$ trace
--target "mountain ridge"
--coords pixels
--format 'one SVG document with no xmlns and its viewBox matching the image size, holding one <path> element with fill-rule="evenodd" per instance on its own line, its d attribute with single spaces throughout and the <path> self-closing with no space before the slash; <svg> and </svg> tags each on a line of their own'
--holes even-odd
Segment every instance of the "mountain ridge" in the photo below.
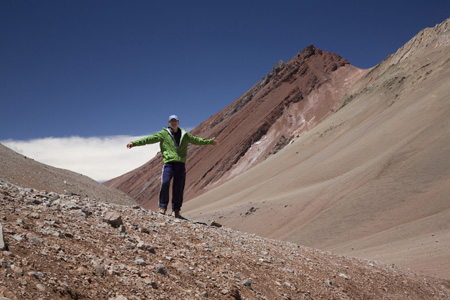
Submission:
<svg viewBox="0 0 450 300">
<path fill-rule="evenodd" d="M 338 100 L 345 91 L 342 74 L 354 80 L 363 73 L 360 69 L 350 66 L 347 60 L 338 55 L 318 49 L 311 44 L 286 63 L 279 62 L 263 79 L 228 106 L 196 127 L 191 133 L 203 137 L 216 137 L 220 142 L 220 147 L 190 147 L 187 165 L 188 173 L 185 194 L 185 202 L 218 184 L 239 174 L 263 160 L 289 128 L 292 132 L 289 137 L 313 127 L 333 111 Z M 137 169 L 104 183 L 108 186 L 120 189 L 134 198 L 142 207 L 157 209 L 157 202 L 162 161 L 160 154 L 154 159 Z M 331 82 L 340 85 L 340 93 L 328 92 L 333 88 L 324 88 Z M 322 89 L 330 97 L 309 97 Z M 302 112 L 299 119 L 291 112 Z M 257 158 L 253 157 L 257 151 Z M 296 128 L 296 133 L 291 129 Z"/>
</svg>

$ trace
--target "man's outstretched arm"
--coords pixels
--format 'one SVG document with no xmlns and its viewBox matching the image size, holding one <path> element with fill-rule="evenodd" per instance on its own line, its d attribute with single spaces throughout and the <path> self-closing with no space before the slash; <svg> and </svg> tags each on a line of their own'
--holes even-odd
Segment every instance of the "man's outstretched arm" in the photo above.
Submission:
<svg viewBox="0 0 450 300">
<path fill-rule="evenodd" d="M 161 141 L 162 139 L 161 132 L 159 132 L 154 134 L 153 134 L 135 141 L 131 142 L 127 144 L 127 148 L 131 149 L 133 147 L 138 146 L 142 146 L 148 144 L 153 144 Z"/>
</svg>

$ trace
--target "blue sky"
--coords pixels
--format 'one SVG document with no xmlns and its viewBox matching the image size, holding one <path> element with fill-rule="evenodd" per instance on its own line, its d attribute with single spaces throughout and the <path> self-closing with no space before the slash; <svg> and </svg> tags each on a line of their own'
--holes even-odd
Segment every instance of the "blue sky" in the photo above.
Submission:
<svg viewBox="0 0 450 300">
<path fill-rule="evenodd" d="M 268 73 L 279 60 L 288 61 L 309 44 L 341 55 L 353 65 L 362 68 L 373 67 L 395 51 L 425 27 L 432 27 L 450 17 L 450 1 L 438 0 L 416 1 L 298 1 L 292 0 L 260 1 L 126 1 L 102 0 L 80 1 L 58 0 L 23 1 L 7 0 L 0 2 L 0 98 L 1 102 L 0 141 L 33 158 L 14 142 L 31 142 L 42 144 L 43 139 L 51 138 L 65 142 L 74 137 L 103 139 L 115 136 L 144 136 L 155 132 L 167 125 L 167 116 L 177 114 L 181 120 L 180 126 L 191 129 L 235 100 Z"/>
</svg>

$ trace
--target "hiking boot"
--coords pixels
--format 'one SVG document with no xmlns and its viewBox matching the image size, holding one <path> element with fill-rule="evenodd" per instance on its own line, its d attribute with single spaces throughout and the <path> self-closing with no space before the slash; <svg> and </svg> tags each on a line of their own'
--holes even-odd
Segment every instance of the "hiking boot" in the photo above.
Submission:
<svg viewBox="0 0 450 300">
<path fill-rule="evenodd" d="M 181 217 L 180 210 L 174 210 L 173 213 L 174 217 L 180 219 L 187 219 L 185 218 L 182 216 Z"/>
<path fill-rule="evenodd" d="M 159 211 L 160 214 L 165 215 L 166 213 L 166 209 L 162 208 L 160 208 Z"/>
</svg>

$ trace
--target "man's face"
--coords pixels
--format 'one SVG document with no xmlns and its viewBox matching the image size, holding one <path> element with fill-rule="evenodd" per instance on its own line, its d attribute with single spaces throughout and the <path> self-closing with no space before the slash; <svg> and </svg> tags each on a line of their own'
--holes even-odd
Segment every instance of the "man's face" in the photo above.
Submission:
<svg viewBox="0 0 450 300">
<path fill-rule="evenodd" d="M 179 122 L 178 120 L 174 119 L 173 119 L 168 122 L 170 127 L 174 130 L 176 130 L 178 128 Z"/>
</svg>

